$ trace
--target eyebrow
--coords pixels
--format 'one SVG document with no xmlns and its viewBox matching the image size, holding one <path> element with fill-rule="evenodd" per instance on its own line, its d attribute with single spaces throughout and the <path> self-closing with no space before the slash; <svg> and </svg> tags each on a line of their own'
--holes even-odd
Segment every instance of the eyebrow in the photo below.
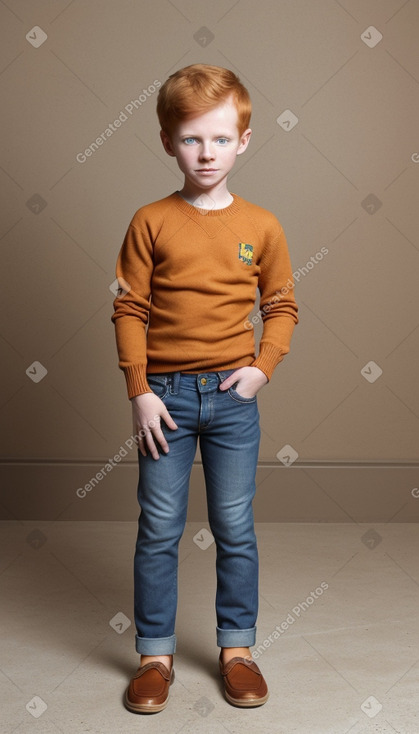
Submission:
<svg viewBox="0 0 419 734">
<path fill-rule="evenodd" d="M 195 133 L 182 133 L 181 132 L 180 137 L 197 137 L 195 138 L 201 137 L 201 136 Z M 232 134 L 231 133 L 231 132 L 227 133 L 220 133 L 213 136 L 214 137 L 216 138 L 221 137 L 227 137 Z"/>
</svg>

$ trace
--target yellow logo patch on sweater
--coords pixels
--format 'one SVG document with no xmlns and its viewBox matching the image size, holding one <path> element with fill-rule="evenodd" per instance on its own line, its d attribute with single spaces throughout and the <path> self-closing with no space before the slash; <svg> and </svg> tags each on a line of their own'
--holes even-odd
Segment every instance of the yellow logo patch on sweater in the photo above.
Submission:
<svg viewBox="0 0 419 734">
<path fill-rule="evenodd" d="M 248 265 L 252 265 L 253 253 L 253 246 L 249 244 L 245 243 L 239 243 L 239 259 L 246 263 Z"/>
</svg>

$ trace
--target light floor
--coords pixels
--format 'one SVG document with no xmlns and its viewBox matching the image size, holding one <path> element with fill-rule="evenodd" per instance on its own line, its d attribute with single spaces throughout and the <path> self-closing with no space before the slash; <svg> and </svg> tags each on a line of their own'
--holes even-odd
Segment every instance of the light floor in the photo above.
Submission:
<svg viewBox="0 0 419 734">
<path fill-rule="evenodd" d="M 245 710 L 230 706 L 224 699 L 218 673 L 218 649 L 215 643 L 215 545 L 207 545 L 207 523 L 188 523 L 180 547 L 177 651 L 174 659 L 176 678 L 166 710 L 154 715 L 135 715 L 125 710 L 121 700 L 130 676 L 135 672 L 139 658 L 135 651 L 132 606 L 132 561 L 137 522 L 5 522 L 1 523 L 0 604 L 0 730 L 2 734 L 61 734 L 176 733 L 241 734 L 253 733 L 344 734 L 378 733 L 419 734 L 419 526 L 412 524 L 257 524 L 260 564 L 260 602 L 257 637 L 258 663 L 268 683 L 271 697 L 263 707 Z"/>
</svg>

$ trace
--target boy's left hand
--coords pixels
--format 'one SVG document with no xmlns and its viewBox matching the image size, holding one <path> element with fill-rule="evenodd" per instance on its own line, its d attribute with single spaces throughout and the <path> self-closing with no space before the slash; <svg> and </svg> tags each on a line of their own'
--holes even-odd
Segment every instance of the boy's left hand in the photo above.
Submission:
<svg viewBox="0 0 419 734">
<path fill-rule="evenodd" d="M 219 385 L 220 390 L 226 390 L 236 383 L 237 383 L 236 390 L 238 394 L 245 398 L 253 398 L 262 386 L 268 382 L 267 376 L 258 367 L 248 366 L 244 366 L 236 370 Z"/>
</svg>

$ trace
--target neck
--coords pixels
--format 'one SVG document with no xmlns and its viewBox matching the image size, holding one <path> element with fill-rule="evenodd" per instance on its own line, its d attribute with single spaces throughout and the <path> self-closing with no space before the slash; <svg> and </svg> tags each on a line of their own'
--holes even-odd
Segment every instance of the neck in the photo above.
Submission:
<svg viewBox="0 0 419 734">
<path fill-rule="evenodd" d="M 233 197 L 227 189 L 225 180 L 217 186 L 207 190 L 203 190 L 189 186 L 186 181 L 181 191 L 180 189 L 179 194 L 189 203 L 199 208 L 208 209 L 220 209 L 228 206 L 234 201 Z"/>
</svg>

